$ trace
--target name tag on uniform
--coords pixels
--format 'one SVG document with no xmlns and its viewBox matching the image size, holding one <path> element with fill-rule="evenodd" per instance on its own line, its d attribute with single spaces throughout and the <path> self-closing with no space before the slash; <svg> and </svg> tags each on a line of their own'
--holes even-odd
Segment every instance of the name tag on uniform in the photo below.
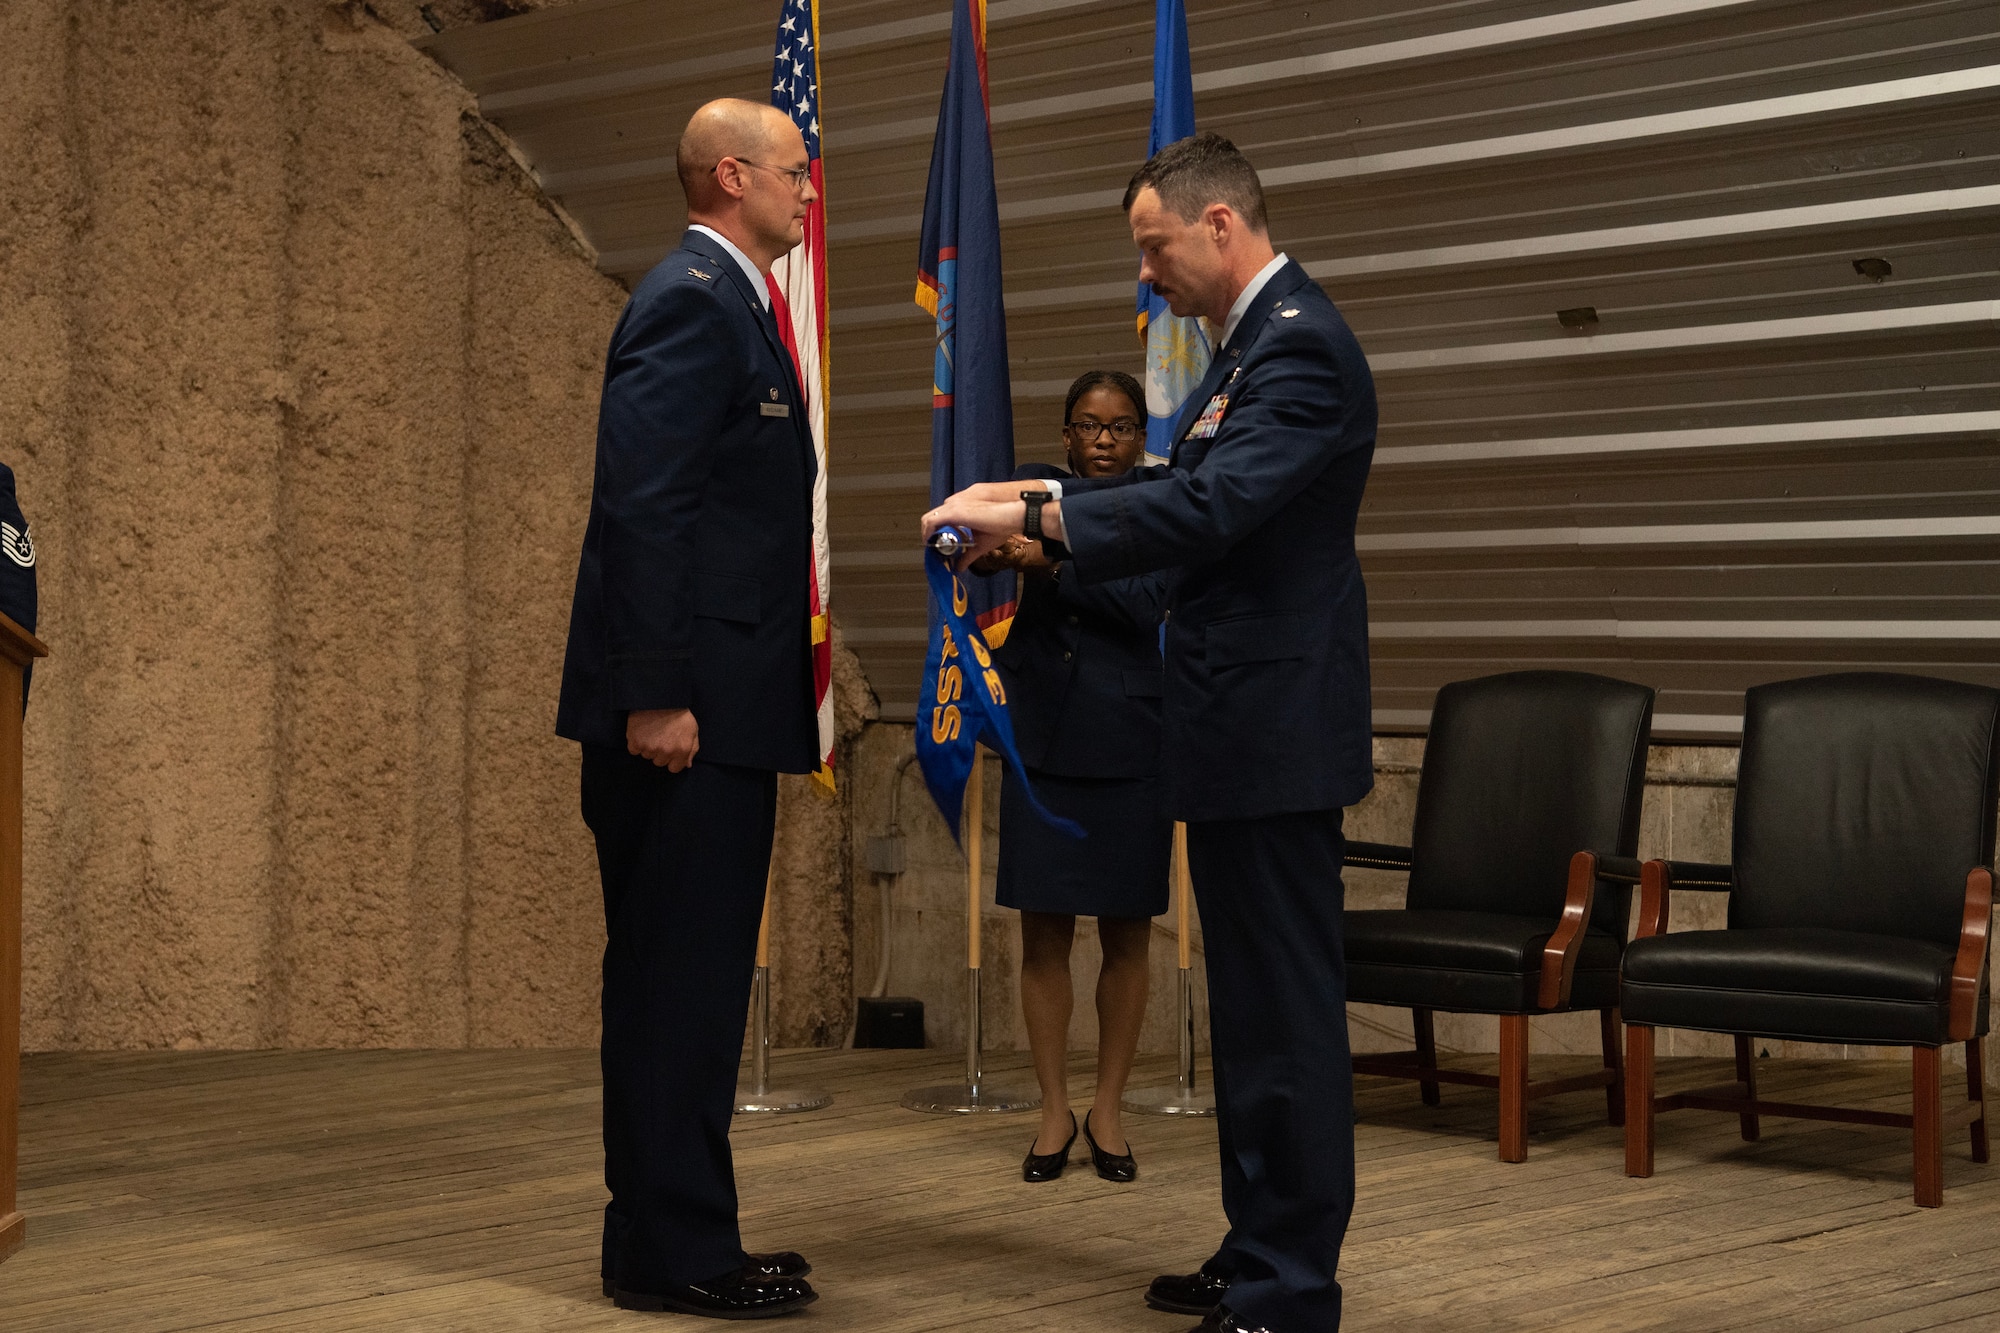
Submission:
<svg viewBox="0 0 2000 1333">
<path fill-rule="evenodd" d="M 789 417 L 791 410 L 789 404 L 777 403 L 759 403 L 760 416 L 780 418 Z"/>
<path fill-rule="evenodd" d="M 1227 394 L 1216 394 L 1208 403 L 1200 416 L 1188 432 L 1186 438 L 1191 439 L 1204 439 L 1213 438 L 1217 433 L 1229 400 Z"/>
</svg>

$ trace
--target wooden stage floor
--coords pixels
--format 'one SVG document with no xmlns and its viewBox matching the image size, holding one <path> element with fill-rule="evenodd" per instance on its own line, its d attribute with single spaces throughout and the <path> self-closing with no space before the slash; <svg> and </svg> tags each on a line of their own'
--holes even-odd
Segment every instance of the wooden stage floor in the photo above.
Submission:
<svg viewBox="0 0 2000 1333">
<path fill-rule="evenodd" d="M 594 1053 L 565 1051 L 45 1054 L 26 1061 L 22 1172 L 29 1244 L 0 1268 L 0 1327 L 9 1330 L 566 1330 L 719 1328 L 710 1321 L 617 1312 L 597 1293 L 598 1101 Z M 2000 1328 L 2000 1167 L 1973 1166 L 1962 1137 L 1948 1145 L 1945 1208 L 1919 1211 L 1910 1200 L 1908 1135 L 1882 1129 L 1771 1119 L 1759 1144 L 1741 1143 L 1732 1117 L 1684 1111 L 1661 1118 L 1657 1177 L 1630 1181 L 1596 1093 L 1540 1102 L 1526 1165 L 1496 1162 L 1492 1093 L 1447 1087 L 1442 1108 L 1422 1108 L 1413 1085 L 1362 1079 L 1359 1202 L 1343 1266 L 1351 1330 L 1886 1330 Z M 836 1105 L 813 1115 L 738 1119 L 735 1136 L 748 1244 L 806 1251 L 823 1298 L 784 1329 L 900 1333 L 936 1330 L 1179 1333 L 1194 1321 L 1144 1310 L 1138 1296 L 1153 1273 L 1196 1265 L 1221 1232 L 1212 1123 L 1132 1118 L 1142 1178 L 1118 1188 L 1076 1166 L 1058 1183 L 1028 1187 L 1016 1175 L 1031 1120 L 916 1116 L 895 1107 L 902 1089 L 955 1078 L 957 1058 L 942 1052 L 808 1052 L 778 1058 L 774 1082 L 830 1088 Z M 1902 1065 L 1765 1065 L 1767 1096 L 1830 1086 L 1857 1104 L 1903 1105 Z M 1666 1089 L 1711 1077 L 1709 1062 L 1671 1062 L 1662 1071 Z M 1151 1061 L 1141 1083 L 1164 1079 L 1164 1063 Z"/>
</svg>

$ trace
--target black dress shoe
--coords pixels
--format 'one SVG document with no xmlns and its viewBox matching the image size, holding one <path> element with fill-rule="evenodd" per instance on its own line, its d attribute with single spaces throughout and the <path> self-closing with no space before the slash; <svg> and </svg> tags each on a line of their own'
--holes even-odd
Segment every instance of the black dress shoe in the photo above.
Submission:
<svg viewBox="0 0 2000 1333">
<path fill-rule="evenodd" d="M 1135 1158 L 1129 1153 L 1121 1155 L 1108 1152 L 1098 1145 L 1091 1133 L 1088 1112 L 1083 1123 L 1082 1131 L 1090 1149 L 1093 1164 L 1098 1175 L 1105 1180 L 1120 1183 L 1128 1183 L 1136 1179 L 1137 1171 Z"/>
<path fill-rule="evenodd" d="M 1072 1128 L 1070 1136 L 1061 1149 L 1054 1153 L 1038 1154 L 1033 1151 L 1033 1142 L 1023 1162 L 1022 1177 L 1024 1181 L 1032 1183 L 1052 1181 L 1060 1177 L 1068 1161 L 1071 1149 L 1077 1136 L 1076 1120 L 1072 1111 Z"/>
<path fill-rule="evenodd" d="M 1268 1329 L 1243 1323 L 1231 1312 L 1219 1306 L 1207 1314 L 1201 1322 L 1187 1333 L 1271 1333 Z"/>
<path fill-rule="evenodd" d="M 671 1311 L 720 1319 L 760 1319 L 786 1314 L 817 1300 L 817 1293 L 801 1277 L 757 1278 L 739 1269 L 718 1278 L 694 1284 L 671 1286 L 660 1292 L 638 1292 L 615 1286 L 612 1299 L 618 1308 L 641 1311 Z"/>
<path fill-rule="evenodd" d="M 1229 1289 L 1231 1278 L 1214 1269 L 1212 1260 L 1195 1273 L 1184 1275 L 1162 1275 L 1153 1280 L 1145 1296 L 1146 1304 L 1153 1309 L 1180 1314 L 1209 1314 L 1216 1310 Z"/>
<path fill-rule="evenodd" d="M 812 1265 L 796 1252 L 785 1251 L 765 1254 L 746 1253 L 742 1275 L 757 1280 L 769 1280 L 775 1278 L 802 1278 L 811 1273 Z M 615 1281 L 605 1276 L 602 1280 L 603 1295 L 608 1298 L 614 1298 Z"/>
</svg>

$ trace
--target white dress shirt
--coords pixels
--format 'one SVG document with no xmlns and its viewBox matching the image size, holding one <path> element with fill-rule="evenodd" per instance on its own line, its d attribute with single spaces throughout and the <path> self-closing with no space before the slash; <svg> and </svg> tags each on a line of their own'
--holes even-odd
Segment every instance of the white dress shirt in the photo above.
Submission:
<svg viewBox="0 0 2000 1333">
<path fill-rule="evenodd" d="M 1231 307 L 1224 325 L 1217 350 L 1226 345 L 1257 296 L 1288 260 L 1288 255 L 1280 252 L 1252 278 Z"/>
<path fill-rule="evenodd" d="M 690 224 L 689 230 L 701 232 L 719 243 L 744 271 L 758 295 L 764 309 L 768 311 L 771 306 L 771 299 L 765 278 L 748 256 L 726 237 L 716 230 L 703 224 Z"/>
</svg>

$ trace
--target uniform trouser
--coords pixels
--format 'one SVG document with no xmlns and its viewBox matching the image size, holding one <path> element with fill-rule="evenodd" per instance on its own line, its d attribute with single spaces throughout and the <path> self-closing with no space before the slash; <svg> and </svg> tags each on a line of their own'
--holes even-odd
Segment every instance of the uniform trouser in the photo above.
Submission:
<svg viewBox="0 0 2000 1333">
<path fill-rule="evenodd" d="M 623 751 L 585 745 L 582 772 L 582 814 L 595 837 L 605 901 L 607 937 L 602 984 L 605 1176 L 612 1197 L 605 1216 L 603 1274 L 629 1291 L 651 1292 L 716 1277 L 743 1264 L 729 1133 L 775 819 L 776 773 L 698 761 L 678 775 Z"/>
<path fill-rule="evenodd" d="M 1339 1326 L 1342 1297 L 1335 1270 L 1354 1199 L 1353 1094 L 1345 1006 L 1341 811 L 1329 810 L 1243 820 L 1188 823 L 1188 855 L 1204 935 L 1224 1209 L 1231 1228 L 1213 1262 L 1233 1279 L 1224 1303 L 1248 1327 L 1267 1327 L 1274 1333 L 1328 1333 Z"/>
</svg>

